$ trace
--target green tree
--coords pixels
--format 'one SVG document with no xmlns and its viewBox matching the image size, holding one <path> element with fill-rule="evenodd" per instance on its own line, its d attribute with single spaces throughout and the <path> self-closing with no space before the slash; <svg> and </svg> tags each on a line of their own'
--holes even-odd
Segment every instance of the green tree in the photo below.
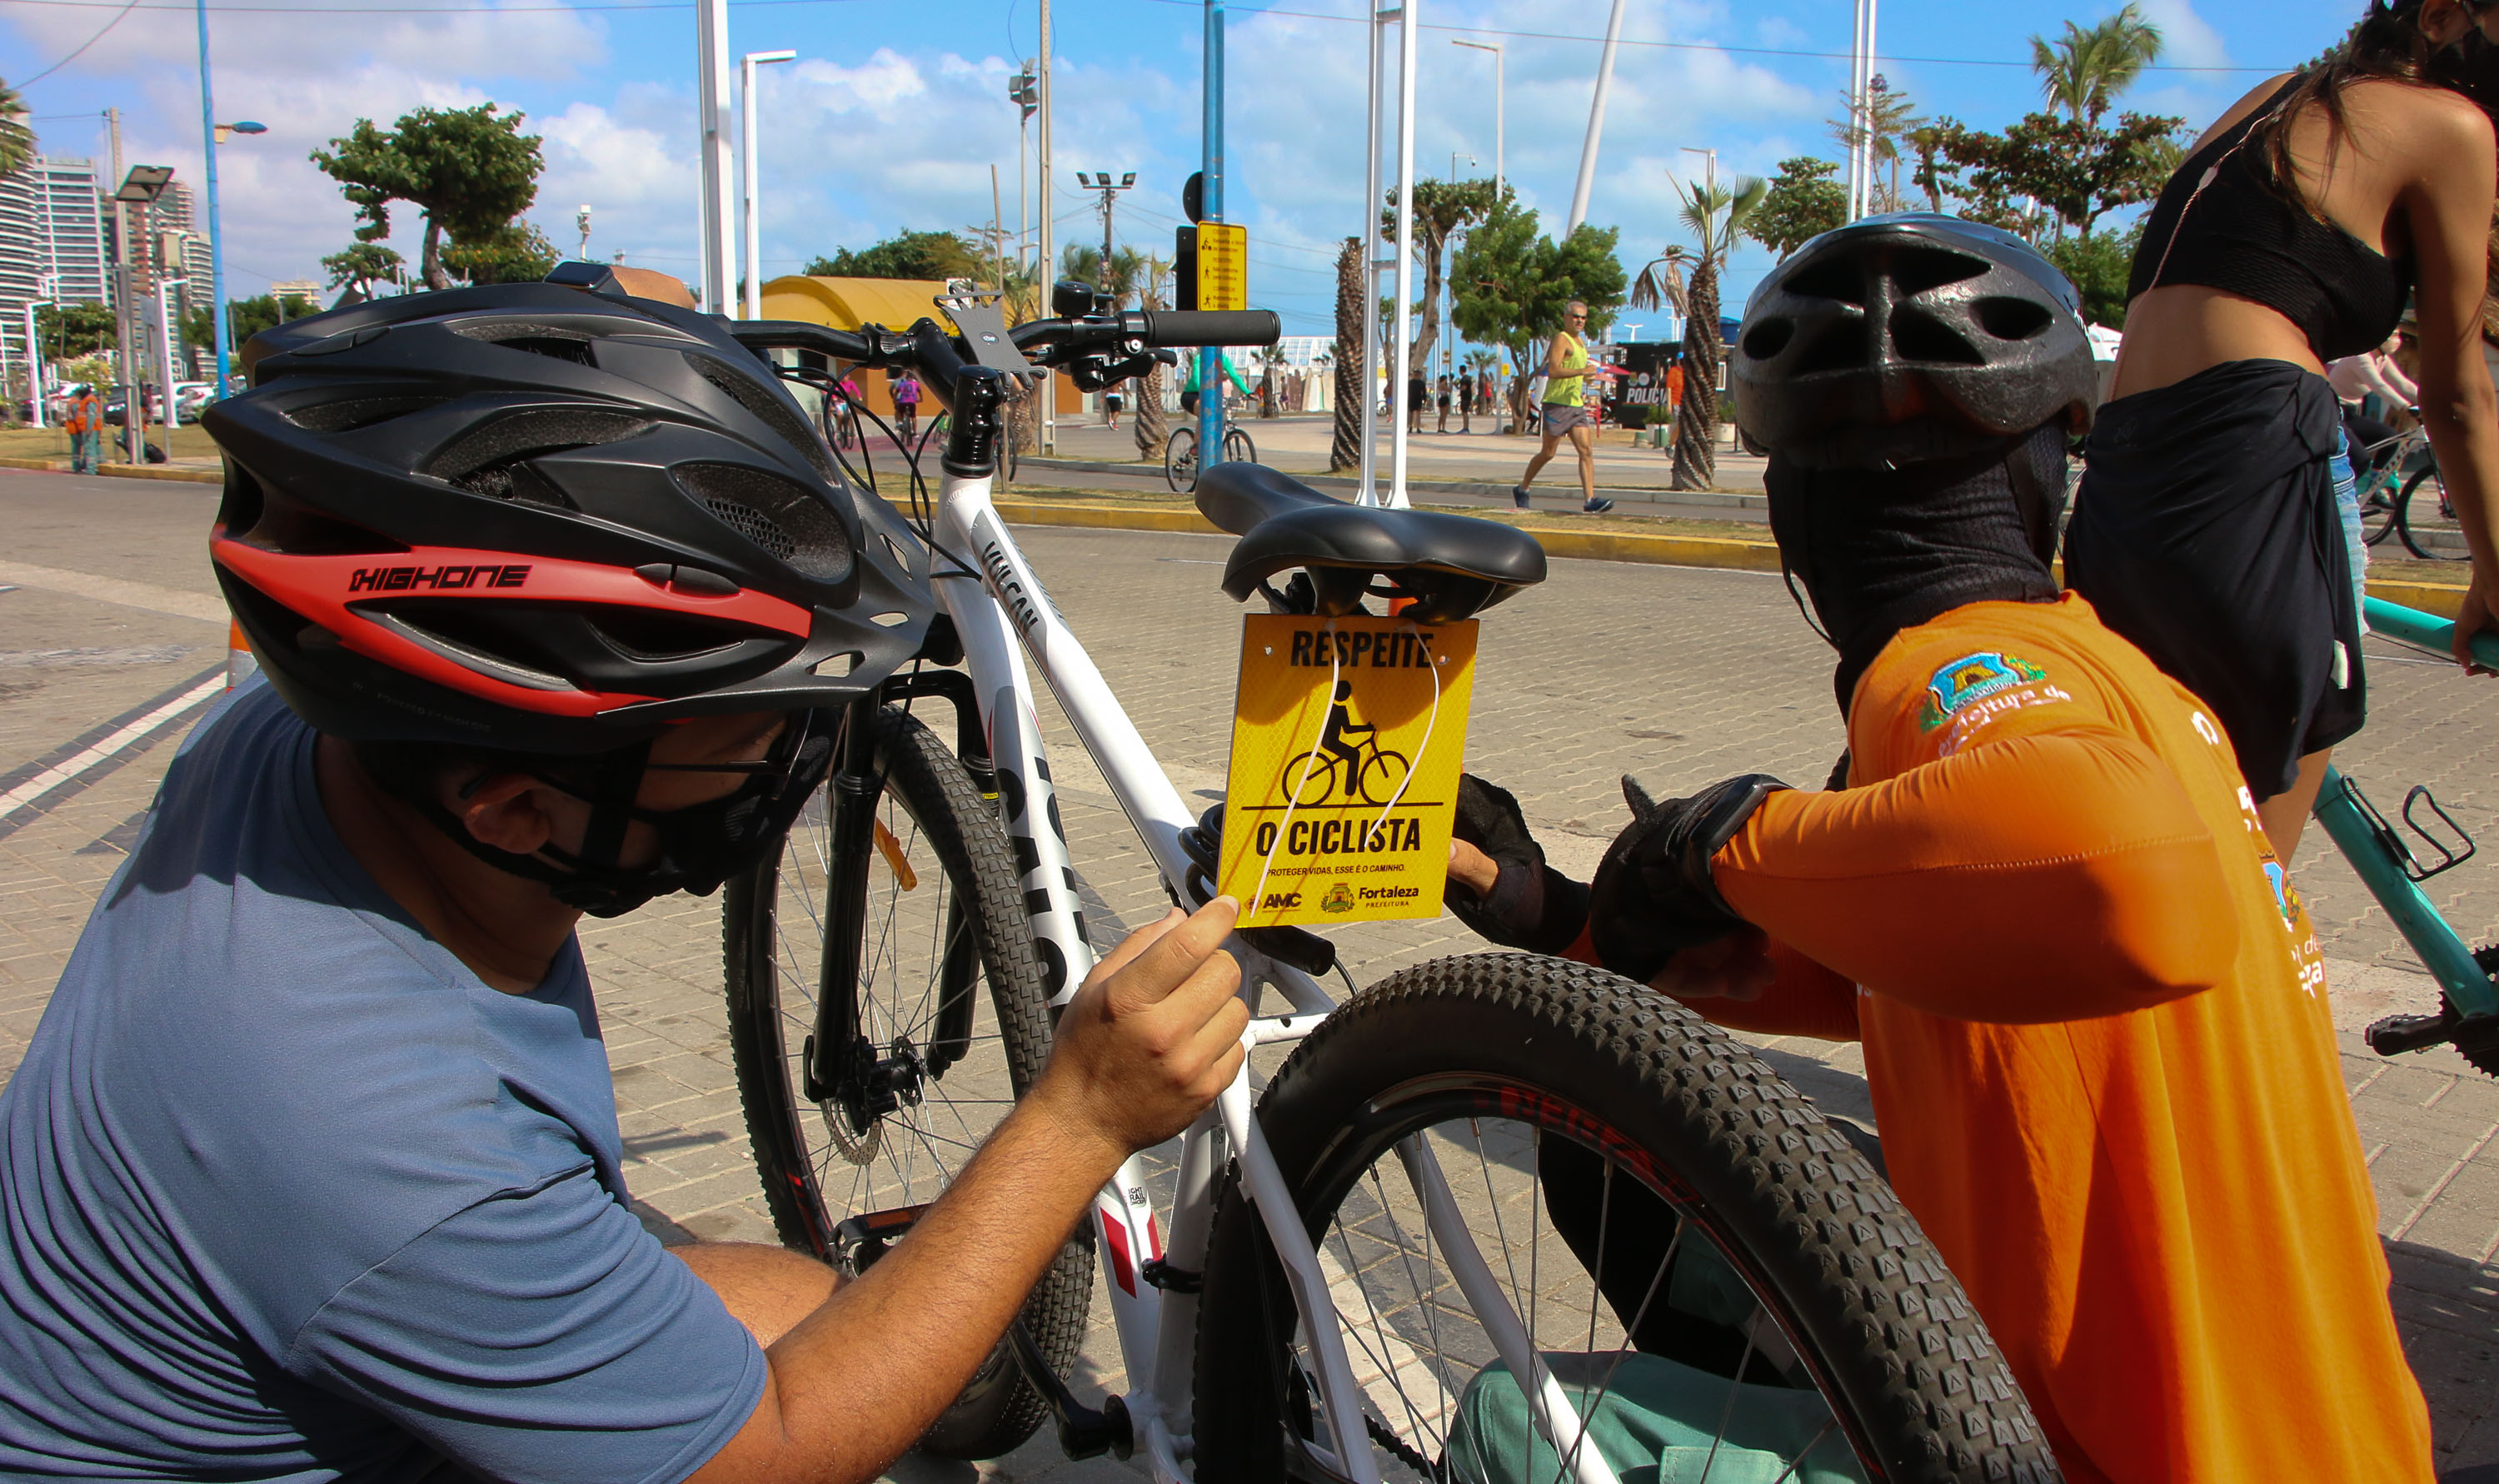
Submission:
<svg viewBox="0 0 2499 1484">
<path fill-rule="evenodd" d="M 30 110 L 16 89 L 0 81 L 0 176 L 14 174 L 27 165 L 34 156 L 36 141 L 28 119 Z"/>
<path fill-rule="evenodd" d="M 1463 228 L 1487 216 L 1497 198 L 1495 183 L 1487 178 L 1455 182 L 1417 180 L 1412 217 L 1412 247 L 1423 275 L 1421 327 L 1419 335 L 1410 346 L 1409 375 L 1418 374 L 1428 366 L 1441 330 L 1439 311 L 1446 246 Z M 1387 194 L 1380 220 L 1381 241 L 1395 242 L 1397 196 L 1393 187 Z M 1505 184 L 1497 189 L 1505 195 L 1509 189 Z"/>
<path fill-rule="evenodd" d="M 2033 70 L 2039 74 L 2043 93 L 2052 110 L 2062 108 L 2073 121 L 2096 125 L 2114 101 L 2160 53 L 2163 39 L 2158 27 L 2143 17 L 2137 5 L 2130 0 L 2121 10 L 2087 29 L 2066 19 L 2063 34 L 2054 41 L 2033 35 Z"/>
<path fill-rule="evenodd" d="M 378 243 L 390 235 L 390 204 L 405 201 L 423 211 L 425 225 L 419 275 L 430 290 L 452 286 L 443 260 L 444 241 L 489 243 L 534 203 L 542 160 L 539 137 L 520 134 L 521 113 L 501 113 L 495 104 L 457 110 L 419 109 L 401 117 L 387 133 L 362 118 L 347 136 L 331 140 L 331 149 L 311 151 L 310 159 L 336 179 L 363 221 L 356 234 L 362 242 Z"/>
<path fill-rule="evenodd" d="M 2139 222 L 2126 232 L 2063 238 L 2048 245 L 2047 256 L 2074 284 L 2081 298 L 2083 316 L 2087 322 L 2123 330 L 2126 319 L 2126 295 L 2132 262 L 2144 231 Z"/>
<path fill-rule="evenodd" d="M 341 252 L 323 257 L 319 262 L 328 276 L 328 286 L 334 288 L 352 288 L 370 298 L 380 284 L 401 281 L 405 274 L 405 261 L 397 251 L 376 242 L 359 242 Z"/>
<path fill-rule="evenodd" d="M 267 295 L 228 302 L 228 328 L 234 343 L 239 346 L 252 337 L 284 321 L 298 319 L 321 312 L 319 304 L 310 298 L 291 294 L 286 297 L 282 317 L 276 296 Z M 210 306 L 203 305 L 184 315 L 184 333 L 187 343 L 203 347 L 211 344 L 214 334 Z"/>
<path fill-rule="evenodd" d="M 1974 208 L 1963 213 L 2002 226 L 2025 217 L 2015 198 L 2028 197 L 2051 214 L 2055 225 L 2071 227 L 2088 237 L 2099 215 L 2154 198 L 2174 167 L 2181 118 L 2123 113 L 2113 126 L 2033 112 L 1998 135 L 1942 120 L 1941 153 L 1952 162 L 1956 191 Z M 2025 235 L 2040 236 L 2035 224 Z"/>
<path fill-rule="evenodd" d="M 814 258 L 803 271 L 807 275 L 925 280 L 984 276 L 979 251 L 956 232 L 940 230 L 921 232 L 905 231 L 858 251 L 837 247 L 831 255 Z"/>
<path fill-rule="evenodd" d="M 1835 177 L 1839 166 L 1814 157 L 1799 156 L 1780 161 L 1778 176 L 1769 182 L 1761 201 L 1742 225 L 1743 233 L 1766 244 L 1784 259 L 1809 239 L 1845 224 L 1847 192 Z"/>
<path fill-rule="evenodd" d="M 489 234 L 471 241 L 455 242 L 444 254 L 444 268 L 468 282 L 480 285 L 542 280 L 560 260 L 559 252 L 533 224 L 515 220 Z"/>
<path fill-rule="evenodd" d="M 1509 391 L 1514 425 L 1524 427 L 1526 386 L 1535 367 L 1531 349 L 1562 329 L 1566 307 L 1575 298 L 1589 306 L 1588 336 L 1601 334 L 1624 301 L 1625 275 L 1615 255 L 1618 229 L 1582 226 L 1560 244 L 1538 232 L 1538 213 L 1506 195 L 1466 235 L 1451 262 L 1452 322 L 1472 341 L 1505 348 L 1518 371 Z"/>
<path fill-rule="evenodd" d="M 92 303 L 42 305 L 36 308 L 37 340 L 45 361 L 57 364 L 104 352 L 112 347 L 115 339 L 114 315 L 109 306 Z"/>
<path fill-rule="evenodd" d="M 1769 185 L 1757 177 L 1738 177 L 1725 185 L 1676 183 L 1683 206 L 1678 215 L 1695 240 L 1695 246 L 1672 245 L 1643 270 L 1632 293 L 1633 306 L 1646 309 L 1670 303 L 1686 321 L 1681 354 L 1685 376 L 1676 421 L 1671 487 L 1679 490 L 1708 490 L 1714 482 L 1714 438 L 1719 413 L 1715 389 L 1723 349 L 1720 338 L 1719 277 L 1735 242 L 1767 197 Z"/>
</svg>

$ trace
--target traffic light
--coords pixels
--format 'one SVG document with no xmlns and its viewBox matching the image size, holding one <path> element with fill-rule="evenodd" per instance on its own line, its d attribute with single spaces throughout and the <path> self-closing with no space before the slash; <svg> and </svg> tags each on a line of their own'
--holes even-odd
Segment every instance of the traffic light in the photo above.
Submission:
<svg viewBox="0 0 2499 1484">
<path fill-rule="evenodd" d="M 1010 79 L 1008 97 L 1021 106 L 1022 119 L 1029 120 L 1038 110 L 1039 98 L 1036 74 L 1028 62 L 1023 69 Z"/>
<path fill-rule="evenodd" d="M 1197 310 L 1197 247 L 1198 228 L 1194 226 L 1177 227 L 1173 270 L 1176 308 L 1185 311 Z"/>
</svg>

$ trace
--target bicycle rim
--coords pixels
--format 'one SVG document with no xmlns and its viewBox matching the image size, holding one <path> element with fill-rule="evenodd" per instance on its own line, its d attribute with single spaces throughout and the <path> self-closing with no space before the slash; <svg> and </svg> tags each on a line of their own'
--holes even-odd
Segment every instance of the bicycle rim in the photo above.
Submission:
<svg viewBox="0 0 2499 1484">
<path fill-rule="evenodd" d="M 1619 1478 L 1840 1481 L 2055 1480 L 2057 1468 L 1982 1326 L 1905 1211 L 1838 1132 L 1731 1041 L 1640 1004 L 1636 988 L 1594 972 L 1510 955 L 1483 955 L 1407 970 L 1347 1009 L 1379 1008 L 1374 1025 L 1347 1024 L 1323 1066 L 1281 1070 L 1260 1112 L 1337 1307 L 1363 1411 L 1358 1427 L 1389 1480 L 1454 1484 L 1560 1484 L 1574 1477 L 1503 1354 L 1537 1355 Z M 1327 1476 L 1334 1471 L 1319 1359 L 1301 1327 L 1254 1210 L 1228 1194 L 1208 1266 L 1196 1413 L 1201 1480 Z M 1434 1219 L 1431 1170 L 1445 1181 L 1446 1205 Z M 1567 1022 L 1517 1011 L 1540 997 Z M 1513 1321 L 1526 1343 L 1507 1346 L 1501 1331 Z"/>
<path fill-rule="evenodd" d="M 2438 561 L 2466 561 L 2471 556 L 2449 501 L 2439 470 L 2433 463 L 2408 477 L 2396 501 L 2396 523 L 2405 546 L 2418 558 Z"/>
</svg>

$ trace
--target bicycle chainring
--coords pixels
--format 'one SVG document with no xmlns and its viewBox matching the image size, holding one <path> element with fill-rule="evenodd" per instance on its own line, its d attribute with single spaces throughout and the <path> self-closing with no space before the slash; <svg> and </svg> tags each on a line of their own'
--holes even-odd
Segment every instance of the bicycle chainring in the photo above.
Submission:
<svg viewBox="0 0 2499 1484">
<path fill-rule="evenodd" d="M 2499 1032 L 2460 1038 L 2454 1043 L 2456 1048 L 2468 1063 L 2487 1075 L 2499 1080 Z M 2477 967 L 2487 977 L 2499 980 L 2499 943 L 2478 949 L 2473 955 Z M 2453 1010 L 2442 994 L 2442 1008 L 2452 1016 Z"/>
</svg>

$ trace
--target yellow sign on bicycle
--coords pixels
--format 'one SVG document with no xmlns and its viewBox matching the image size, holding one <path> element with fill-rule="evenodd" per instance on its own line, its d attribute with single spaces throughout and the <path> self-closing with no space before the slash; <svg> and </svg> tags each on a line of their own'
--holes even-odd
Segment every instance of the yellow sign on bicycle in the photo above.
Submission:
<svg viewBox="0 0 2499 1484">
<path fill-rule="evenodd" d="M 1402 619 L 1258 615 L 1246 618 L 1217 887 L 1243 903 L 1242 925 L 1320 924 L 1436 917 L 1441 912 L 1471 697 L 1477 625 L 1474 620 L 1427 626 Z"/>
</svg>

